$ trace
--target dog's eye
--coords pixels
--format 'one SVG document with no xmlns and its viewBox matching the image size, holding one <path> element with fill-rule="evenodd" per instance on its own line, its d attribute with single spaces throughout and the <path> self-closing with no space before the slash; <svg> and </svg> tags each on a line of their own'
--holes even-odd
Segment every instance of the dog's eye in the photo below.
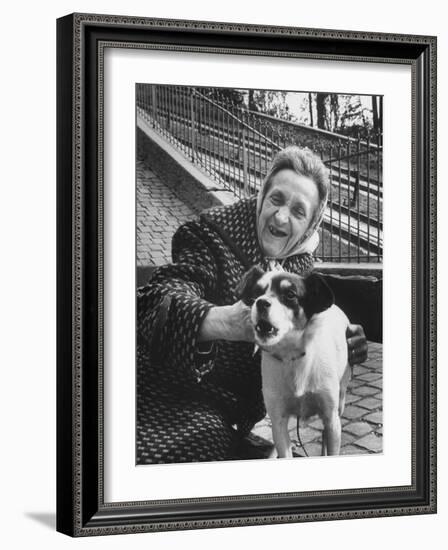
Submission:
<svg viewBox="0 0 448 550">
<path fill-rule="evenodd" d="M 284 295 L 286 300 L 290 301 L 294 301 L 297 299 L 297 295 L 295 291 L 292 289 L 288 289 L 285 293 Z"/>
</svg>

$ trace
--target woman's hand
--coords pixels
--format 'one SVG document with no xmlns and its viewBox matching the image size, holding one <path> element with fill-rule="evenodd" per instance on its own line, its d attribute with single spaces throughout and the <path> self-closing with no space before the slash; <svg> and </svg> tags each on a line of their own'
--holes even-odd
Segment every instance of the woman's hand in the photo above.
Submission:
<svg viewBox="0 0 448 550">
<path fill-rule="evenodd" d="M 358 364 L 362 363 L 366 361 L 368 356 L 368 350 L 367 341 L 362 325 L 354 325 L 352 324 L 348 326 L 346 333 L 347 338 L 348 354 L 348 360 L 351 365 Z"/>
<path fill-rule="evenodd" d="M 250 342 L 254 342 L 254 332 L 250 317 L 251 312 L 251 308 L 239 300 L 235 304 L 227 306 L 216 306 L 211 308 L 202 323 L 199 335 L 199 341 L 203 342 L 215 340 L 243 341 Z"/>
</svg>

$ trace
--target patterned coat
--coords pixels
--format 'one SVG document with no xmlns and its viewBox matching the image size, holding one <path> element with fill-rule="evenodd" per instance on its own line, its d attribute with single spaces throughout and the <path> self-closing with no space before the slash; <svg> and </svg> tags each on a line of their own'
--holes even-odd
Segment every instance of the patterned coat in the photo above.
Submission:
<svg viewBox="0 0 448 550">
<path fill-rule="evenodd" d="M 237 288 L 245 272 L 254 264 L 267 265 L 258 243 L 256 224 L 256 198 L 242 200 L 230 206 L 212 208 L 201 215 L 199 219 L 182 225 L 173 237 L 172 246 L 173 263 L 157 269 L 147 286 L 139 289 L 137 300 L 138 352 L 137 431 L 137 463 L 198 461 L 237 458 L 237 443 L 265 414 L 261 391 L 260 354 L 254 355 L 254 345 L 246 342 L 217 341 L 212 344 L 198 343 L 198 335 L 202 321 L 212 306 L 234 304 L 238 299 Z M 313 268 L 313 258 L 309 253 L 288 257 L 282 266 L 287 270 L 303 274 Z"/>
</svg>

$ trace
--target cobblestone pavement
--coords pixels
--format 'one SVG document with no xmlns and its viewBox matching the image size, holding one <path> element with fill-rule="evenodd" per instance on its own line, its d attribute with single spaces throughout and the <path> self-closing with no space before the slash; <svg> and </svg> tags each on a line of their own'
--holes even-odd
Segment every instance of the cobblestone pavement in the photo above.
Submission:
<svg viewBox="0 0 448 550">
<path fill-rule="evenodd" d="M 171 238 L 179 225 L 195 217 L 196 213 L 170 190 L 154 172 L 143 161 L 137 160 L 137 264 L 141 266 L 162 265 L 171 261 Z M 382 345 L 369 342 L 369 358 L 365 363 L 354 367 L 351 380 L 348 389 L 345 409 L 342 420 L 343 429 L 341 454 L 382 453 Z M 320 455 L 322 424 L 320 420 L 315 418 L 300 428 L 300 436 L 309 456 Z M 272 442 L 272 435 L 270 421 L 268 417 L 257 424 L 252 433 L 253 441 L 263 446 L 267 442 Z M 291 439 L 294 444 L 294 451 L 297 456 L 305 456 L 298 443 L 295 424 L 293 422 L 290 429 Z"/>
<path fill-rule="evenodd" d="M 341 454 L 346 455 L 376 453 L 382 453 L 383 426 L 382 421 L 382 345 L 377 343 L 369 342 L 369 356 L 366 362 L 353 368 L 352 377 L 348 387 L 345 410 L 342 419 L 342 439 Z M 321 454 L 322 421 L 315 416 L 306 424 L 301 423 L 300 432 L 300 438 L 309 456 L 316 456 Z M 256 425 L 252 432 L 255 444 L 261 444 L 267 440 L 272 443 L 271 421 L 267 417 Z M 305 456 L 304 452 L 298 443 L 295 422 L 290 423 L 290 436 L 293 443 L 293 451 L 296 456 Z"/>
<path fill-rule="evenodd" d="M 171 262 L 171 240 L 174 233 L 181 224 L 196 216 L 195 212 L 187 205 L 179 199 L 143 161 L 137 159 L 137 262 L 138 266 L 161 265 Z"/>
</svg>

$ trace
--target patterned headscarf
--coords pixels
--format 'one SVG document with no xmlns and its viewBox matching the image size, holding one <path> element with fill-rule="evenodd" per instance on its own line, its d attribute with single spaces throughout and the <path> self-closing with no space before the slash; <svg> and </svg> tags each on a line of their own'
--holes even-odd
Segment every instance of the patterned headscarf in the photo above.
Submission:
<svg viewBox="0 0 448 550">
<path fill-rule="evenodd" d="M 259 224 L 259 218 L 266 195 L 269 190 L 272 178 L 275 174 L 284 169 L 290 169 L 299 174 L 310 178 L 315 182 L 319 193 L 319 203 L 308 228 L 304 234 L 300 236 L 297 242 L 289 244 L 286 250 L 281 254 L 275 257 L 275 259 L 283 259 L 293 255 L 308 253 L 313 253 L 317 248 L 319 241 L 318 229 L 323 219 L 328 198 L 329 182 L 328 171 L 320 158 L 307 149 L 302 149 L 296 146 L 290 146 L 280 151 L 274 158 L 270 168 L 263 182 L 257 197 L 257 230 L 259 242 L 261 247 L 261 238 Z"/>
</svg>

